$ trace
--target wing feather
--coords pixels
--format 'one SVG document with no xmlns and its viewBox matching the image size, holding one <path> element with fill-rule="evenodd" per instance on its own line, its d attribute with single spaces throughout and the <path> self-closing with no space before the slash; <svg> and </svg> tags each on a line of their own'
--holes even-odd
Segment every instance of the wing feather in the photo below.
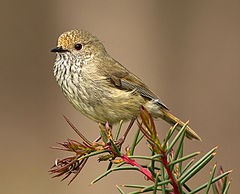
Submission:
<svg viewBox="0 0 240 194">
<path fill-rule="evenodd" d="M 116 61 L 115 61 L 111 64 L 111 68 L 107 68 L 105 71 L 102 69 L 100 70 L 105 72 L 104 73 L 107 78 L 112 86 L 117 88 L 121 90 L 132 91 L 138 92 L 141 96 L 149 100 L 150 100 L 164 108 L 168 110 L 167 106 L 163 104 L 159 98 L 153 92 L 135 75 L 130 72 L 124 67 L 119 63 Z"/>
</svg>

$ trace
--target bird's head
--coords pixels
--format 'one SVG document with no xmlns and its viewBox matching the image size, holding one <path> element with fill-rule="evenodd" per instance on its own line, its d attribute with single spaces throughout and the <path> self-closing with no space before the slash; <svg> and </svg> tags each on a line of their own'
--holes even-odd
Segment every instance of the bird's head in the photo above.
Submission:
<svg viewBox="0 0 240 194">
<path fill-rule="evenodd" d="M 100 57 L 106 55 L 106 51 L 102 43 L 94 36 L 88 32 L 84 30 L 70 30 L 72 31 L 65 32 L 59 36 L 58 41 L 57 47 L 52 49 L 51 48 L 51 52 L 56 52 L 60 54 L 67 54 L 72 55 L 77 58 L 84 59 L 91 59 L 96 57 Z"/>
</svg>

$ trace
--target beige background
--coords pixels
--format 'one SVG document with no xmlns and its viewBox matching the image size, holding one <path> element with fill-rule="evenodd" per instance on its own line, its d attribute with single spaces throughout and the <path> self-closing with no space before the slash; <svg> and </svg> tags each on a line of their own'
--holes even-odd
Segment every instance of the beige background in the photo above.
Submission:
<svg viewBox="0 0 240 194">
<path fill-rule="evenodd" d="M 88 1 L 79 0 L 65 1 L 61 0 L 49 1 L 39 1 L 23 0 L 21 1 L 2 1 L 0 11 L 1 24 L 0 39 L 1 68 L 0 85 L 1 90 L 0 111 L 1 124 L 0 147 L 0 193 L 7 194 L 42 194 L 69 193 L 73 194 L 86 193 L 117 193 L 114 184 L 148 184 L 141 175 L 135 172 L 128 172 L 114 173 L 91 187 L 89 183 L 106 169 L 106 163 L 97 163 L 95 159 L 91 159 L 73 184 L 68 187 L 66 181 L 61 183 L 56 179 L 50 179 L 48 171 L 55 158 L 64 156 L 64 153 L 48 149 L 58 141 L 64 141 L 67 137 L 77 138 L 63 119 L 62 114 L 68 116 L 89 139 L 94 139 L 98 134 L 97 125 L 80 114 L 71 106 L 63 96 L 52 75 L 53 64 L 55 56 L 48 51 L 56 45 L 57 37 L 64 31 L 76 28 L 83 28 L 98 36 L 103 42 L 111 55 L 144 80 L 161 98 L 178 117 L 185 121 L 189 119 L 203 139 L 203 143 L 186 141 L 186 153 L 193 151 L 199 151 L 206 152 L 216 145 L 220 146 L 216 157 L 212 163 L 206 167 L 200 176 L 193 178 L 192 188 L 207 180 L 213 162 L 223 165 L 224 169 L 234 169 L 232 176 L 233 180 L 230 193 L 237 193 L 238 183 L 240 179 L 239 168 L 239 147 L 240 69 L 240 1 L 235 0 L 169 1 L 152 0 L 144 1 L 135 0 L 129 1 Z M 157 121 L 160 137 L 164 136 L 169 126 L 162 121 Z M 137 154 L 149 154 L 143 152 L 138 149 Z M 144 142 L 141 146 L 145 148 Z"/>
</svg>

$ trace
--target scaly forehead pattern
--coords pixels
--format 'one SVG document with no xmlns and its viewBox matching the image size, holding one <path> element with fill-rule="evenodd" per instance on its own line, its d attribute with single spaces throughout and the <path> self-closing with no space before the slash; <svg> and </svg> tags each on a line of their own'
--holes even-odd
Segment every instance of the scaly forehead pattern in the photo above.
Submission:
<svg viewBox="0 0 240 194">
<path fill-rule="evenodd" d="M 74 45 L 78 43 L 84 44 L 85 43 L 90 42 L 88 41 L 93 41 L 97 40 L 97 38 L 88 32 L 83 30 L 71 30 L 73 31 L 64 32 L 58 39 L 58 46 L 60 46 L 64 48 L 68 48 L 70 45 Z"/>
</svg>

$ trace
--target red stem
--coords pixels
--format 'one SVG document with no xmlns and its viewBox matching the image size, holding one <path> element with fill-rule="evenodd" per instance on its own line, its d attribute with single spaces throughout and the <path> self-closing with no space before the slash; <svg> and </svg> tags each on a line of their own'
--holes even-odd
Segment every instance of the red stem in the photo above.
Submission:
<svg viewBox="0 0 240 194">
<path fill-rule="evenodd" d="M 131 159 L 126 155 L 123 154 L 121 157 L 125 162 L 133 166 L 139 167 L 141 172 L 145 175 L 146 175 L 148 179 L 154 182 L 154 179 L 152 177 L 151 172 L 139 165 L 136 161 Z"/>
<path fill-rule="evenodd" d="M 167 171 L 169 177 L 172 183 L 172 184 L 174 191 L 175 194 L 179 194 L 179 190 L 177 184 L 174 179 L 171 171 L 168 167 L 168 163 L 166 153 L 164 152 L 161 153 L 163 154 L 162 159 L 163 163 Z"/>
</svg>

